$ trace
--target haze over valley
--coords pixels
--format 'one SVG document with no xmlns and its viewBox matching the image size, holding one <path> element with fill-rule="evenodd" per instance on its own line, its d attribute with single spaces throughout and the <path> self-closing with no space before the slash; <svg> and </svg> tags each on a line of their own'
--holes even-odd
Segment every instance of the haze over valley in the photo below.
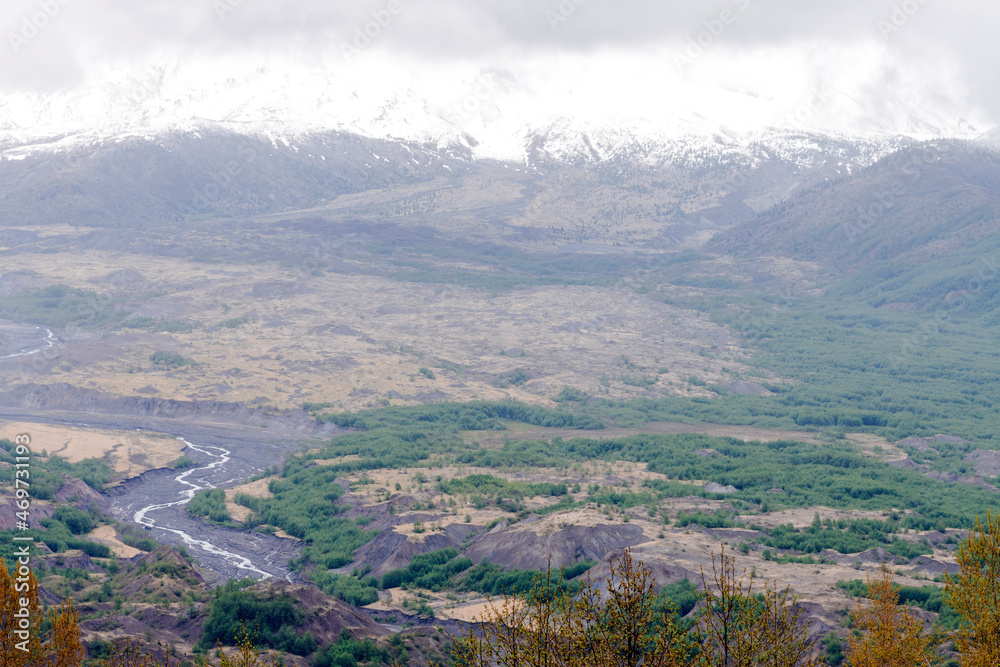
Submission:
<svg viewBox="0 0 1000 667">
<path fill-rule="evenodd" d="M 754 2 L 718 2 L 718 8 L 618 7 L 593 0 L 521 9 L 365 3 L 364 11 L 302 4 L 282 13 L 250 1 L 171 11 L 62 6 L 49 25 L 27 39 L 19 12 L 3 10 L 24 42 L 0 59 L 0 554 L 12 563 L 17 535 L 30 534 L 42 600 L 76 601 L 86 658 L 97 664 L 128 636 L 157 656 L 214 661 L 216 644 L 233 647 L 238 623 L 255 624 L 258 646 L 287 665 L 463 664 L 455 642 L 489 611 L 489 600 L 530 587 L 551 566 L 556 587 L 578 594 L 586 578 L 603 583 L 626 551 L 650 569 L 653 591 L 676 604 L 678 623 L 704 629 L 711 571 L 723 547 L 754 579 L 791 587 L 810 651 L 828 665 L 842 664 L 864 579 L 888 565 L 917 619 L 954 639 L 960 612 L 941 601 L 978 518 L 995 509 L 1000 488 L 1000 155 L 995 147 L 994 85 L 974 65 L 985 62 L 971 36 L 966 47 L 940 17 L 968 22 L 977 9 L 924 5 L 901 22 L 890 7 L 844 6 L 835 16 L 804 7 L 781 17 Z M 18 435 L 29 435 L 32 461 L 31 518 L 20 517 L 15 487 Z M 934 648 L 941 660 L 963 660 L 953 643 Z M 629 12 L 661 27 L 621 28 Z M 112 39 L 117 21 L 134 26 L 133 38 Z M 10 66 L 34 57 L 34 80 Z M 937 62 L 912 45 L 924 35 Z"/>
</svg>

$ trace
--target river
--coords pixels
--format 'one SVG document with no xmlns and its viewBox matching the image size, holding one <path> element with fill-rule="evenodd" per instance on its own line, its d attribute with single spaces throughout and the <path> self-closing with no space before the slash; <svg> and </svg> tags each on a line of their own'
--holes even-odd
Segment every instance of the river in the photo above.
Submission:
<svg viewBox="0 0 1000 667">
<path fill-rule="evenodd" d="M 201 448 L 181 438 L 177 438 L 185 443 L 188 449 L 205 454 L 216 459 L 207 465 L 190 469 L 177 475 L 174 479 L 175 483 L 188 487 L 178 492 L 182 499 L 171 502 L 150 504 L 136 511 L 133 516 L 133 521 L 149 528 L 156 528 L 178 535 L 187 547 L 197 553 L 202 551 L 225 560 L 237 568 L 251 576 L 258 575 L 263 578 L 272 577 L 271 573 L 257 567 L 250 558 L 216 546 L 208 539 L 196 539 L 183 530 L 159 524 L 147 515 L 152 512 L 159 515 L 157 511 L 175 507 L 180 508 L 186 506 L 199 490 L 217 488 L 206 479 L 202 479 L 202 484 L 188 481 L 187 477 L 203 471 L 209 471 L 219 467 L 231 460 L 231 451 L 220 447 L 211 447 Z"/>
<path fill-rule="evenodd" d="M 302 441 L 266 429 L 213 424 L 184 423 L 177 420 L 105 415 L 43 412 L 0 406 L 0 419 L 100 429 L 145 430 L 171 434 L 186 443 L 185 455 L 196 461 L 196 466 L 183 471 L 162 469 L 149 471 L 122 484 L 111 492 L 111 516 L 148 528 L 148 535 L 161 543 L 186 547 L 192 558 L 206 570 L 207 578 L 214 583 L 248 576 L 257 579 L 271 577 L 298 580 L 288 567 L 289 559 L 298 557 L 302 548 L 299 541 L 256 532 L 248 532 L 206 523 L 189 515 L 185 507 L 197 490 L 208 488 L 227 488 L 237 485 L 268 467 L 281 464 L 288 455 L 301 449 Z"/>
<path fill-rule="evenodd" d="M 28 333 L 23 326 L 7 326 L 2 330 L 3 338 L 3 348 L 19 348 L 16 352 L 0 356 L 0 360 L 30 356 L 41 353 L 53 347 L 58 339 L 50 329 L 44 328 L 46 335 L 40 342 L 36 340 L 43 328 L 38 326 L 32 332 Z"/>
</svg>

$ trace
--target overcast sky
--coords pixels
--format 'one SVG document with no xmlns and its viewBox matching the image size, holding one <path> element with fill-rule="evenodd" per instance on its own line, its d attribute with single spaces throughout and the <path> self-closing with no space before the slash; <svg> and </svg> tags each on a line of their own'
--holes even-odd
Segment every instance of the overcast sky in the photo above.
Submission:
<svg viewBox="0 0 1000 667">
<path fill-rule="evenodd" d="M 275 53 L 317 59 L 328 67 L 349 69 L 365 58 L 378 57 L 380 63 L 433 68 L 459 61 L 498 67 L 517 62 L 553 62 L 586 67 L 621 56 L 656 59 L 652 72 L 670 70 L 686 80 L 730 83 L 735 79 L 764 90 L 788 75 L 789 62 L 799 69 L 794 83 L 804 95 L 812 85 L 849 80 L 866 105 L 877 114 L 887 89 L 980 121 L 1000 119 L 1000 55 L 994 34 L 1000 23 L 1000 2 L 985 0 L 595 0 L 6 0 L 0 6 L 0 21 L 5 43 L 0 46 L 0 91 L 46 91 L 83 86 L 107 65 L 140 67 L 177 58 L 191 62 L 237 56 L 244 64 L 263 63 Z M 590 82 L 597 88 L 616 77 L 607 68 Z M 343 58 L 357 43 L 363 46 L 356 59 Z M 367 28 L 374 36 L 369 45 L 358 34 Z M 380 18 L 385 27 L 370 23 Z"/>
</svg>

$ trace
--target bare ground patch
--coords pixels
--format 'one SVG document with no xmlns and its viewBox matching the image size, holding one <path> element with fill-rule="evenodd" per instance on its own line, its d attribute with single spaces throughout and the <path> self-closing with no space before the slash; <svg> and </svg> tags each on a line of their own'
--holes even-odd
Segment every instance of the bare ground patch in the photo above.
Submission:
<svg viewBox="0 0 1000 667">
<path fill-rule="evenodd" d="M 113 525 L 100 525 L 92 531 L 84 536 L 85 538 L 105 545 L 109 547 L 114 555 L 119 558 L 131 558 L 144 552 L 138 549 L 125 544 L 118 539 L 117 532 Z"/>
<path fill-rule="evenodd" d="M 664 395 L 709 395 L 705 388 L 687 382 L 693 374 L 712 384 L 757 373 L 743 363 L 749 354 L 731 333 L 696 312 L 665 304 L 625 289 L 576 286 L 531 287 L 497 295 L 464 287 L 402 282 L 358 273 L 307 275 L 290 268 L 264 262 L 254 266 L 197 263 L 181 259 L 98 250 L 59 254 L 59 261 L 24 254 L 23 269 L 37 271 L 47 282 L 114 294 L 114 287 L 98 281 L 112 266 L 141 273 L 153 289 L 164 292 L 137 309 L 137 315 L 192 324 L 191 330 L 153 333 L 139 329 L 118 329 L 99 339 L 82 333 L 60 343 L 59 356 L 32 382 L 65 382 L 118 395 L 151 394 L 164 399 L 191 400 L 209 399 L 297 407 L 306 402 L 331 402 L 342 409 L 357 409 L 384 403 L 415 404 L 434 400 L 513 399 L 544 405 L 566 385 L 606 398 Z M 165 367 L 150 363 L 151 353 L 176 352 L 197 362 L 199 366 Z M 502 377 L 519 369 L 530 377 L 524 384 L 504 384 Z M 282 286 L 280 299 L 269 289 L 253 289 L 253 285 Z M 433 380 L 420 372 L 421 367 L 434 370 Z"/>
<path fill-rule="evenodd" d="M 166 467 L 180 457 L 185 447 L 184 443 L 170 436 L 147 433 L 90 429 L 7 421 L 0 424 L 0 432 L 4 437 L 13 439 L 16 434 L 30 433 L 32 450 L 58 456 L 75 463 L 89 458 L 105 459 L 109 464 L 117 477 L 123 479 L 135 477 L 149 470 Z"/>
<path fill-rule="evenodd" d="M 590 527 L 620 523 L 629 515 L 629 525 L 640 527 L 647 541 L 632 548 L 634 555 L 658 572 L 673 573 L 673 578 L 658 581 L 661 585 L 685 576 L 698 585 L 702 571 L 711 576 L 713 554 L 717 556 L 724 546 L 727 553 L 736 557 L 739 569 L 756 579 L 759 586 L 777 581 L 780 586 L 790 584 L 792 591 L 804 601 L 818 603 L 823 609 L 822 616 L 831 623 L 839 622 L 839 614 L 852 603 L 835 585 L 839 580 L 864 579 L 867 573 L 876 573 L 881 566 L 876 562 L 798 564 L 794 563 L 782 564 L 763 559 L 761 547 L 756 545 L 756 531 L 736 528 L 712 530 L 693 525 L 684 528 L 664 527 L 659 520 L 636 513 L 616 513 L 610 517 L 592 506 L 553 513 L 533 521 L 512 525 L 511 532 L 530 531 L 540 535 L 551 535 L 568 526 Z M 418 598 L 416 591 L 395 589 L 370 607 L 412 613 L 412 603 L 426 602 L 438 617 L 468 620 L 481 615 L 486 607 L 486 597 L 473 593 L 432 593 L 424 590 Z M 930 584 L 919 565 L 895 566 L 897 583 L 910 586 L 921 586 Z M 930 558 L 941 563 L 954 563 L 954 555 L 948 549 L 936 549 Z M 769 525 L 778 521 L 778 517 L 767 521 L 762 514 L 752 517 L 754 522 Z M 752 543 L 748 554 L 741 553 L 738 547 L 744 541 Z M 410 600 L 411 607 L 402 607 L 403 599 Z M 595 572 L 603 573 L 602 564 L 597 564 Z M 788 521 L 788 514 L 779 518 Z"/>
<path fill-rule="evenodd" d="M 839 622 L 839 614 L 850 602 L 836 587 L 836 581 L 862 578 L 880 566 L 870 559 L 848 558 L 839 563 L 783 564 L 763 559 L 759 533 L 746 526 L 751 523 L 769 529 L 787 523 L 801 529 L 811 524 L 818 513 L 821 519 L 885 519 L 891 512 L 848 510 L 817 507 L 738 515 L 736 527 L 712 530 L 693 525 L 682 528 L 672 525 L 678 512 L 711 512 L 732 508 L 730 502 L 693 496 L 662 499 L 653 507 L 643 505 L 625 509 L 588 502 L 587 485 L 597 483 L 610 488 L 640 490 L 643 481 L 664 476 L 650 473 L 642 463 L 593 461 L 563 469 L 504 471 L 463 466 L 440 466 L 346 474 L 354 482 L 366 474 L 374 483 L 355 486 L 352 495 L 360 497 L 365 505 L 383 503 L 390 493 L 396 503 L 402 495 L 421 505 L 419 510 L 397 510 L 404 522 L 391 528 L 416 543 L 456 522 L 482 527 L 498 524 L 512 540 L 525 531 L 550 539 L 566 528 L 592 528 L 627 524 L 639 528 L 646 541 L 634 547 L 636 557 L 648 562 L 655 571 L 690 577 L 697 584 L 702 568 L 710 574 L 713 553 L 718 554 L 723 546 L 738 559 L 739 565 L 761 582 L 776 580 L 782 585 L 788 583 L 803 600 L 820 604 L 831 623 Z M 470 474 L 487 474 L 514 481 L 561 481 L 571 485 L 580 482 L 582 491 L 569 494 L 584 504 L 569 509 L 521 518 L 492 506 L 475 508 L 468 498 L 447 496 L 438 490 L 436 481 L 463 477 Z M 419 599 L 434 608 L 436 616 L 468 620 L 484 611 L 485 599 L 473 594 L 429 594 Z M 925 558 L 897 567 L 897 582 L 904 585 L 927 585 Z M 401 606 L 403 597 L 416 602 L 414 590 L 381 600 L 375 608 L 413 611 Z M 930 557 L 937 565 L 955 562 L 949 545 L 940 545 Z M 526 509 L 536 509 L 559 501 L 555 498 L 533 498 L 524 500 Z M 430 514 L 444 517 L 431 521 L 424 519 L 417 533 L 408 517 L 425 517 Z M 747 555 L 737 549 L 743 541 L 750 544 Z M 909 533 L 904 539 L 922 540 L 923 534 Z M 512 522 L 504 529 L 502 522 Z"/>
<path fill-rule="evenodd" d="M 242 505 L 237 504 L 234 499 L 239 494 L 245 494 L 257 498 L 269 498 L 273 496 L 268 487 L 271 480 L 276 479 L 276 475 L 267 477 L 226 489 L 225 492 L 225 506 L 232 519 L 237 522 L 244 522 L 253 513 L 250 509 Z"/>
<path fill-rule="evenodd" d="M 873 458 L 879 458 L 888 463 L 898 463 L 909 459 L 908 454 L 893 444 L 888 442 L 886 439 L 876 435 L 861 433 L 849 433 L 845 436 L 851 443 L 857 446 L 866 457 Z"/>
</svg>

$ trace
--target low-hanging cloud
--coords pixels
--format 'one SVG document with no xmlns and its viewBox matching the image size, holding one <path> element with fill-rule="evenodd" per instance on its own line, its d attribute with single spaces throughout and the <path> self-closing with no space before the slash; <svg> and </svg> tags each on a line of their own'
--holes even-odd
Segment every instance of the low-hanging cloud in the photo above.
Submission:
<svg viewBox="0 0 1000 667">
<path fill-rule="evenodd" d="M 844 0 L 836 3 L 789 0 L 356 0 L 155 0 L 135 3 L 116 0 L 7 0 L 0 9 L 0 28 L 5 44 L 0 46 L 0 90 L 47 90 L 79 84 L 104 63 L 140 61 L 176 54 L 245 54 L 247 58 L 273 51 L 294 52 L 305 58 L 326 52 L 335 55 L 366 41 L 365 30 L 379 37 L 371 47 L 407 63 L 470 60 L 493 64 L 541 53 L 572 58 L 608 51 L 660 50 L 674 53 L 681 71 L 696 78 L 709 61 L 700 56 L 709 49 L 737 61 L 749 54 L 778 49 L 830 49 L 829 54 L 850 54 L 854 44 L 860 54 L 875 48 L 887 56 L 878 66 L 887 86 L 903 86 L 910 78 L 933 90 L 935 77 L 944 77 L 950 87 L 942 95 L 964 94 L 957 104 L 980 105 L 1000 117 L 1000 88 L 995 75 L 1000 58 L 992 44 L 992 31 L 1000 22 L 1000 4 L 980 0 Z M 830 71 L 858 64 L 814 58 L 817 68 Z"/>
<path fill-rule="evenodd" d="M 1000 16 L 1000 6 L 981 0 L 844 0 L 836 3 L 807 3 L 797 0 L 470 0 L 397 0 L 406 17 L 394 31 L 396 45 L 410 51 L 439 56 L 479 56 L 503 47 L 584 50 L 603 47 L 627 47 L 687 37 L 727 9 L 739 13 L 739 23 L 728 38 L 744 44 L 767 44 L 822 38 L 840 40 L 871 36 L 930 46 L 947 45 L 959 52 L 969 47 L 976 36 L 987 36 Z M 66 47 L 83 46 L 110 54 L 122 55 L 170 44 L 226 47 L 286 43 L 299 39 L 304 44 L 343 39 L 389 5 L 389 0 L 354 0 L 345 3 L 326 0 L 156 0 L 140 3 L 124 3 L 113 0 L 7 0 L 0 9 L 0 27 L 16 33 L 25 21 L 38 13 L 63 14 L 46 23 L 70 42 Z"/>
</svg>

